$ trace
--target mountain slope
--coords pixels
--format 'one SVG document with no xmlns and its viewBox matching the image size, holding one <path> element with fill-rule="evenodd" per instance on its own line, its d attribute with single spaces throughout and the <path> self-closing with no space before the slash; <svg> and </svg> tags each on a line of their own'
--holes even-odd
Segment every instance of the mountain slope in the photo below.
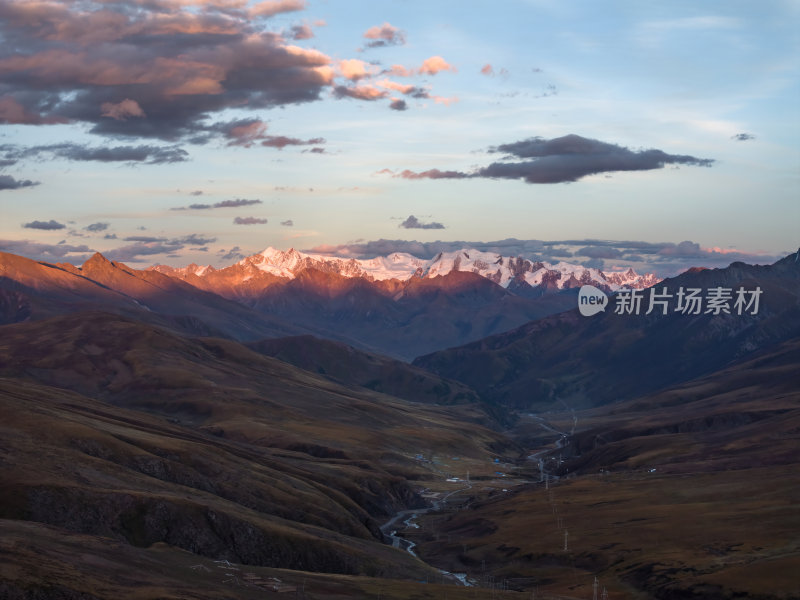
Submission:
<svg viewBox="0 0 800 600">
<path fill-rule="evenodd" d="M 210 558 L 291 569 L 415 577 L 431 573 L 408 554 L 384 545 L 378 525 L 399 509 L 419 501 L 410 482 L 431 477 L 430 471 L 412 458 L 418 453 L 485 457 L 491 452 L 518 452 L 513 443 L 485 428 L 462 419 L 456 410 L 404 401 L 364 389 L 347 388 L 275 359 L 260 355 L 231 340 L 180 337 L 171 332 L 113 315 L 95 312 L 0 327 L 0 391 L 2 483 L 0 487 L 0 519 L 36 521 L 70 532 L 113 538 L 141 548 L 162 542 Z"/>
<path fill-rule="evenodd" d="M 194 335 L 215 335 L 240 339 L 256 339 L 264 337 L 308 333 L 305 329 L 293 327 L 267 315 L 257 313 L 240 304 L 156 272 L 134 270 L 122 264 L 109 261 L 99 254 L 94 255 L 80 268 L 67 264 L 49 264 L 6 253 L 0 253 L 0 323 L 11 323 L 45 318 L 89 310 L 104 310 Z"/>
<path fill-rule="evenodd" d="M 759 314 L 685 314 L 672 312 L 663 316 L 656 311 L 649 315 L 619 314 L 610 309 L 589 318 L 583 317 L 575 310 L 538 320 L 511 331 L 460 347 L 420 357 L 413 364 L 465 383 L 487 398 L 499 403 L 520 408 L 535 407 L 540 409 L 561 401 L 576 406 L 592 406 L 641 395 L 714 371 L 759 349 L 773 346 L 800 333 L 800 265 L 792 254 L 773 265 L 757 266 L 735 263 L 724 269 L 694 270 L 658 284 L 657 289 L 665 287 L 675 293 L 680 287 L 709 290 L 719 286 L 762 290 Z"/>
<path fill-rule="evenodd" d="M 475 392 L 458 382 L 443 379 L 427 371 L 387 357 L 366 353 L 340 343 L 311 336 L 295 336 L 283 338 L 269 339 L 248 343 L 248 347 L 262 354 L 276 358 L 308 371 L 314 372 L 345 385 L 363 387 L 409 401 L 439 404 L 462 404 L 479 402 L 479 398 Z"/>
</svg>

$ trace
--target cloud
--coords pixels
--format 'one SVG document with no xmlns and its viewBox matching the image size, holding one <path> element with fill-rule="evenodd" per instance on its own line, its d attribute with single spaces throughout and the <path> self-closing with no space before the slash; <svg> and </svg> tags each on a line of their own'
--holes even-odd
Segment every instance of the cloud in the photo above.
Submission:
<svg viewBox="0 0 800 600">
<path fill-rule="evenodd" d="M 84 2 L 0 2 L 0 71 L 3 75 L 0 90 L 0 120 L 7 123 L 45 124 L 70 122 L 87 126 L 91 132 L 103 135 L 162 139 L 170 141 L 194 139 L 198 141 L 214 117 L 226 109 L 245 107 L 256 110 L 316 101 L 333 82 L 332 59 L 318 50 L 301 48 L 266 27 L 263 20 L 272 16 L 305 8 L 301 0 L 277 0 L 260 2 L 249 7 L 241 0 L 193 3 L 182 0 L 137 0 L 132 3 L 91 0 Z M 291 33 L 299 39 L 308 34 L 301 25 Z"/>
<path fill-rule="evenodd" d="M 229 250 L 222 249 L 217 253 L 222 255 L 220 258 L 223 260 L 240 260 L 246 257 L 239 246 L 235 246 Z"/>
<path fill-rule="evenodd" d="M 269 147 L 274 147 L 280 150 L 289 145 L 309 145 L 324 144 L 326 140 L 320 137 L 304 140 L 297 138 L 282 136 L 268 136 L 261 143 L 262 146 Z"/>
<path fill-rule="evenodd" d="M 438 169 L 431 169 L 423 172 L 415 172 L 408 170 L 404 170 L 399 173 L 393 174 L 391 175 L 396 178 L 413 179 L 462 179 L 472 177 L 469 174 L 456 171 L 442 171 Z"/>
<path fill-rule="evenodd" d="M 66 228 L 66 225 L 60 223 L 54 220 L 46 221 L 34 221 L 22 224 L 23 228 L 35 229 L 44 230 L 58 230 Z"/>
<path fill-rule="evenodd" d="M 292 26 L 289 31 L 289 36 L 295 40 L 299 40 L 312 39 L 314 36 L 313 30 L 306 24 Z"/>
<path fill-rule="evenodd" d="M 84 229 L 91 232 L 99 232 L 107 230 L 110 225 L 109 223 L 102 222 L 99 222 L 88 225 Z"/>
<path fill-rule="evenodd" d="M 588 246 L 582 248 L 575 252 L 575 256 L 584 256 L 595 259 L 614 258 L 620 258 L 623 254 L 621 251 L 612 247 Z"/>
<path fill-rule="evenodd" d="M 364 61 L 357 59 L 347 59 L 338 61 L 338 70 L 342 76 L 354 82 L 378 73 L 378 68 Z"/>
<path fill-rule="evenodd" d="M 39 185 L 39 183 L 31 180 L 18 180 L 11 176 L 7 175 L 0 175 L 0 191 L 5 190 L 12 190 Z"/>
<path fill-rule="evenodd" d="M 103 239 L 111 240 L 114 239 L 118 239 L 118 236 L 114 233 L 110 233 L 104 235 Z"/>
<path fill-rule="evenodd" d="M 398 111 L 405 111 L 408 107 L 406 101 L 402 99 L 393 99 L 390 105 L 390 109 Z"/>
<path fill-rule="evenodd" d="M 95 251 L 86 245 L 72 245 L 64 243 L 54 244 L 47 244 L 26 240 L 6 240 L 0 239 L 0 251 L 25 256 L 35 260 L 47 261 L 67 259 L 81 265 Z M 77 253 L 81 253 L 77 256 L 69 256 Z"/>
<path fill-rule="evenodd" d="M 633 266 L 639 273 L 653 272 L 662 277 L 673 276 L 691 267 L 699 266 L 712 268 L 728 266 L 731 262 L 740 261 L 752 264 L 770 264 L 783 257 L 767 253 L 749 252 L 737 249 L 706 248 L 692 241 L 656 243 L 641 241 L 582 239 L 562 240 L 524 240 L 510 238 L 496 241 L 444 241 L 424 242 L 404 240 L 389 240 L 359 241 L 335 246 L 323 245 L 307 250 L 316 253 L 351 258 L 367 259 L 399 252 L 409 253 L 419 258 L 429 260 L 441 252 L 453 252 L 467 248 L 514 257 L 519 256 L 534 261 L 556 263 L 566 258 L 571 262 L 593 267 L 613 270 L 626 269 Z M 575 256 L 587 256 L 589 260 L 581 262 L 575 260 Z"/>
<path fill-rule="evenodd" d="M 128 241 L 145 243 L 166 242 L 167 238 L 160 237 L 146 236 L 129 236 L 124 238 L 123 237 L 123 241 Z"/>
<path fill-rule="evenodd" d="M 257 141 L 265 137 L 268 125 L 260 119 L 241 119 L 232 121 L 214 124 L 208 128 L 211 131 L 219 132 L 229 140 L 228 145 L 249 147 Z"/>
<path fill-rule="evenodd" d="M 265 0 L 256 4 L 249 9 L 249 15 L 252 17 L 271 17 L 277 14 L 304 10 L 306 6 L 305 0 Z"/>
<path fill-rule="evenodd" d="M 457 72 L 456 68 L 448 63 L 440 56 L 432 56 L 424 61 L 418 72 L 422 74 L 434 75 L 442 71 L 446 71 Z"/>
<path fill-rule="evenodd" d="M 491 64 L 487 63 L 480 69 L 480 73 L 487 76 L 494 76 L 494 70 Z"/>
<path fill-rule="evenodd" d="M 44 115 L 26 108 L 22 103 L 12 96 L 9 95 L 0 97 L 0 123 L 38 125 L 67 123 L 67 119 L 52 114 Z"/>
<path fill-rule="evenodd" d="M 130 118 L 144 118 L 146 115 L 138 103 L 134 100 L 127 98 L 118 103 L 106 102 L 101 105 L 101 116 L 105 117 L 109 117 L 117 120 L 124 121 Z"/>
<path fill-rule="evenodd" d="M 401 223 L 399 227 L 407 229 L 443 229 L 446 227 L 442 224 L 437 222 L 425 223 L 419 221 L 414 215 L 411 215 Z"/>
<path fill-rule="evenodd" d="M 406 43 L 405 33 L 396 27 L 387 22 L 380 26 L 374 26 L 368 29 L 363 35 L 364 39 L 374 40 L 365 45 L 369 48 L 403 45 Z"/>
<path fill-rule="evenodd" d="M 704 159 L 686 155 L 672 155 L 656 149 L 634 151 L 617 145 L 572 134 L 549 140 L 537 137 L 489 148 L 490 153 L 505 153 L 507 160 L 524 159 L 513 162 L 496 162 L 469 172 L 433 169 L 421 172 L 406 170 L 391 176 L 409 179 L 460 179 L 476 177 L 495 179 L 521 179 L 530 184 L 542 184 L 574 182 L 588 175 L 620 171 L 639 171 L 659 169 L 668 164 L 701 166 L 710 167 L 714 159 Z"/>
<path fill-rule="evenodd" d="M 201 234 L 191 234 L 184 236 L 170 239 L 162 237 L 134 236 L 126 237 L 123 241 L 133 241 L 134 243 L 103 252 L 105 256 L 110 260 L 125 262 L 144 262 L 149 257 L 160 254 L 174 255 L 189 246 L 200 247 L 216 242 L 216 238 L 205 236 Z"/>
<path fill-rule="evenodd" d="M 195 190 L 189 193 L 192 196 L 199 196 L 203 195 L 204 192 L 201 190 Z"/>
<path fill-rule="evenodd" d="M 93 147 L 71 143 L 54 144 L 25 147 L 13 145 L 0 145 L 0 151 L 6 159 L 18 160 L 29 159 L 39 159 L 46 157 L 57 158 L 74 161 L 117 162 L 135 163 L 140 162 L 148 164 L 169 164 L 188 160 L 188 152 L 176 146 L 156 146 L 150 145 L 103 147 Z"/>
<path fill-rule="evenodd" d="M 282 226 L 289 227 L 293 227 L 294 225 L 293 221 L 290 219 L 280 222 L 281 227 Z"/>
<path fill-rule="evenodd" d="M 266 224 L 269 220 L 260 218 L 253 217 L 236 217 L 233 221 L 234 224 L 241 225 Z"/>
<path fill-rule="evenodd" d="M 220 134 L 229 141 L 228 146 L 237 146 L 250 147 L 257 143 L 265 147 L 275 147 L 281 150 L 288 145 L 312 145 L 325 143 L 325 139 L 320 137 L 303 140 L 295 137 L 267 135 L 268 124 L 257 118 L 251 119 L 241 119 L 228 122 L 218 123 L 208 127 L 208 131 Z"/>
<path fill-rule="evenodd" d="M 340 98 L 348 97 L 368 101 L 373 101 L 385 98 L 390 94 L 387 91 L 379 89 L 372 85 L 350 86 L 338 85 L 333 90 L 335 97 Z"/>
<path fill-rule="evenodd" d="M 187 207 L 176 207 L 169 209 L 174 211 L 185 210 L 204 210 L 220 208 L 236 208 L 246 206 L 250 206 L 263 203 L 258 199 L 232 199 L 222 201 L 212 204 L 192 204 Z"/>
<path fill-rule="evenodd" d="M 731 139 L 738 141 L 747 141 L 755 139 L 755 136 L 751 134 L 747 133 L 739 133 L 732 136 Z"/>
</svg>

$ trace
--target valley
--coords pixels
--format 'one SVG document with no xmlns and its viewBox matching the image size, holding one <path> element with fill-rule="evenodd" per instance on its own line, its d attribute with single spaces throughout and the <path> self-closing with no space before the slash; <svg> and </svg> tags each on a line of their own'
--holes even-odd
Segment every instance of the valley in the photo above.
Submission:
<svg viewBox="0 0 800 600">
<path fill-rule="evenodd" d="M 573 308 L 462 346 L 440 349 L 411 363 L 321 336 L 307 322 L 292 321 L 156 271 L 140 271 L 96 257 L 80 270 L 5 256 L 0 286 L 6 300 L 0 347 L 0 598 L 85 600 L 120 598 L 470 598 L 611 599 L 787 600 L 800 596 L 793 574 L 799 566 L 800 414 L 800 270 L 793 256 L 766 267 L 735 264 L 727 269 L 685 273 L 671 285 L 757 284 L 765 291 L 762 312 L 748 317 L 670 315 L 632 320 L 610 312 L 585 320 Z M 436 323 L 446 307 L 509 306 L 510 291 L 476 273 L 450 272 L 419 281 L 423 322 Z M 325 282 L 325 286 L 293 296 L 340 308 L 338 289 L 375 291 L 362 281 L 309 270 L 297 272 L 291 282 Z M 353 304 L 353 319 L 373 309 Z M 573 298 L 558 291 L 542 298 Z"/>
</svg>

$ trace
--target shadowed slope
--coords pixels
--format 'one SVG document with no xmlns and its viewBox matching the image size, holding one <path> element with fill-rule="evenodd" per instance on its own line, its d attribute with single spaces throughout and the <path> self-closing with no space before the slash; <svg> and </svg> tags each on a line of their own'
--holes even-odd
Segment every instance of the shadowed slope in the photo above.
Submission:
<svg viewBox="0 0 800 600">
<path fill-rule="evenodd" d="M 800 334 L 800 266 L 792 255 L 772 265 L 756 266 L 735 263 L 727 268 L 688 272 L 658 284 L 658 290 L 667 287 L 674 295 L 680 287 L 707 290 L 720 286 L 731 288 L 762 289 L 758 314 L 706 314 L 692 315 L 676 313 L 645 315 L 647 300 L 643 302 L 642 315 L 616 314 L 611 309 L 589 318 L 583 317 L 575 310 L 535 321 L 512 331 L 469 344 L 418 358 L 413 364 L 450 378 L 464 382 L 486 398 L 508 406 L 546 408 L 561 400 L 575 407 L 586 407 L 634 397 L 712 372 L 761 348 L 767 348 Z"/>
</svg>

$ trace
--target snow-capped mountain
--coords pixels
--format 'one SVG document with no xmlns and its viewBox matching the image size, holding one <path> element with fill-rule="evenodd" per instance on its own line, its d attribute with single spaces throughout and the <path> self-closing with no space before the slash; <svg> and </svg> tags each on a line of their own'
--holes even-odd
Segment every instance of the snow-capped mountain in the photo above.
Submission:
<svg viewBox="0 0 800 600">
<path fill-rule="evenodd" d="M 368 259 L 341 258 L 319 254 L 308 254 L 292 249 L 284 251 L 269 247 L 262 252 L 245 258 L 228 268 L 217 270 L 209 266 L 202 267 L 193 264 L 180 269 L 157 265 L 153 269 L 182 278 L 192 275 L 201 278 L 235 268 L 242 283 L 265 274 L 278 278 L 291 279 L 304 270 L 312 269 L 349 278 L 363 278 L 370 281 L 399 280 L 406 281 L 413 277 L 432 278 L 455 272 L 473 272 L 507 289 L 513 282 L 512 290 L 528 287 L 555 291 L 590 284 L 613 292 L 621 288 L 646 288 L 661 281 L 653 273 L 639 275 L 633 270 L 609 273 L 600 270 L 564 262 L 554 264 L 470 249 L 441 253 L 429 260 L 421 259 L 406 253 L 393 253 L 387 256 Z"/>
</svg>

